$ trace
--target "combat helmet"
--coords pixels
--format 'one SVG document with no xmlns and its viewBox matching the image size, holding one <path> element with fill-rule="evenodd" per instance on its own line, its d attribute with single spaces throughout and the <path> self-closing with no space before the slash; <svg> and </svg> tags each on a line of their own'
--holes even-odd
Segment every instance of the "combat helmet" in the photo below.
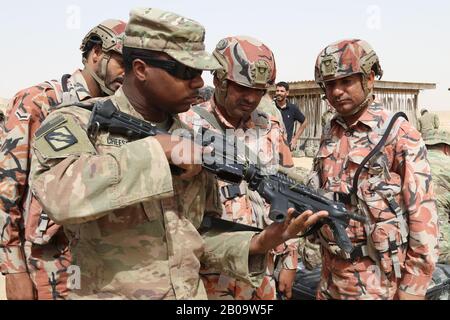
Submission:
<svg viewBox="0 0 450 320">
<path fill-rule="evenodd" d="M 325 92 L 325 83 L 331 81 L 347 77 L 356 74 L 362 74 L 362 83 L 366 98 L 362 104 L 351 113 L 356 113 L 367 104 L 373 93 L 368 87 L 368 78 L 373 70 L 377 78 L 382 79 L 383 73 L 378 56 L 374 50 L 366 41 L 358 39 L 350 39 L 336 42 L 325 47 L 318 55 L 315 66 L 315 80 Z"/>
<path fill-rule="evenodd" d="M 220 62 L 222 68 L 216 71 L 215 75 L 221 84 L 215 91 L 215 96 L 219 104 L 223 104 L 227 91 L 227 81 L 231 81 L 246 87 L 265 90 L 275 83 L 276 75 L 276 65 L 274 56 L 271 50 L 264 44 L 258 40 L 247 36 L 235 36 L 222 39 L 217 45 L 213 53 L 214 57 Z"/>
<path fill-rule="evenodd" d="M 91 49 L 93 45 L 101 45 L 104 54 L 101 63 L 99 75 L 86 66 L 86 58 L 83 58 L 83 63 L 90 74 L 99 85 L 104 93 L 108 95 L 114 94 L 113 90 L 107 87 L 105 82 L 107 70 L 107 66 L 111 57 L 110 53 L 115 52 L 122 55 L 124 34 L 126 26 L 126 23 L 120 20 L 110 19 L 101 23 L 88 32 L 81 44 L 80 49 L 84 54 Z"/>
<path fill-rule="evenodd" d="M 357 39 L 339 41 L 327 46 L 317 57 L 315 68 L 315 81 L 320 84 L 333 80 L 342 78 L 359 73 L 366 77 L 368 77 L 373 69 L 376 75 L 381 79 L 383 72 L 377 54 L 373 49 L 366 41 Z"/>
</svg>

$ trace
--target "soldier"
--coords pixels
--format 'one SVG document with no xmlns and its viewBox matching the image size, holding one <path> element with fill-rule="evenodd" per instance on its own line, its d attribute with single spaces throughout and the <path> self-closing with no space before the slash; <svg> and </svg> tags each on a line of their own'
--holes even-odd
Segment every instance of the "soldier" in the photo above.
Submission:
<svg viewBox="0 0 450 320">
<path fill-rule="evenodd" d="M 0 98 L 0 136 L 3 132 L 6 118 L 5 114 L 6 116 L 7 105 L 8 103 Z"/>
<path fill-rule="evenodd" d="M 218 267 L 233 276 L 259 287 L 265 270 L 265 258 L 268 250 L 282 243 L 327 215 L 326 211 L 315 214 L 307 212 L 294 219 L 292 209 L 285 223 L 272 225 L 261 233 L 247 232 L 225 234 L 209 231 L 201 236 L 198 231 L 205 213 L 219 215 L 221 210 L 215 178 L 201 170 L 201 166 L 191 162 L 194 154 L 202 151 L 190 139 L 165 135 L 158 135 L 131 142 L 123 135 L 101 131 L 94 135 L 88 135 L 86 131 L 91 113 L 88 109 L 72 106 L 54 111 L 37 132 L 33 150 L 31 177 L 32 190 L 52 219 L 63 226 L 69 239 L 73 260 L 70 299 L 205 299 L 206 293 L 199 276 L 200 261 L 208 267 Z M 95 102 L 101 104 L 112 104 L 120 111 L 149 122 L 169 132 L 184 128 L 176 114 L 187 111 L 196 98 L 197 92 L 203 85 L 202 70 L 213 70 L 220 67 L 214 57 L 204 51 L 205 29 L 196 22 L 173 13 L 149 8 L 132 10 L 125 34 L 123 54 L 125 71 L 123 86 L 112 97 Z M 179 176 L 171 175 L 169 162 L 183 169 L 184 173 Z M 185 145 L 179 157 L 172 152 L 181 145 Z"/>
<path fill-rule="evenodd" d="M 331 119 L 334 117 L 335 113 L 335 111 L 333 107 L 326 101 L 327 105 L 327 109 L 325 113 L 322 115 L 321 120 L 322 128 L 325 128 L 328 123 L 330 123 Z"/>
<path fill-rule="evenodd" d="M 261 101 L 257 108 L 258 111 L 264 112 L 271 116 L 276 118 L 276 119 L 280 124 L 284 132 L 286 133 L 285 126 L 284 128 L 284 123 L 281 112 L 280 111 L 277 107 L 275 102 L 273 100 L 268 93 L 266 93 L 261 100 Z M 287 137 L 286 135 L 286 139 L 287 141 Z"/>
<path fill-rule="evenodd" d="M 438 210 L 440 233 L 439 244 L 440 254 L 438 263 L 450 265 L 450 227 L 449 223 L 450 209 L 450 175 L 447 167 L 450 161 L 450 133 L 442 130 L 429 130 L 423 137 L 423 138 L 428 150 L 428 159 L 430 163 L 433 177 L 434 188 Z"/>
<path fill-rule="evenodd" d="M 392 130 L 388 130 L 387 125 L 391 123 L 391 115 L 382 105 L 375 102 L 373 92 L 375 76 L 381 77 L 383 73 L 376 53 L 367 42 L 360 40 L 344 40 L 327 46 L 318 56 L 315 68 L 315 80 L 323 89 L 330 104 L 336 109 L 337 115 L 323 135 L 314 166 L 318 179 L 310 183 L 335 194 L 334 198 L 346 204 L 348 210 L 365 215 L 369 222 L 364 225 L 353 220 L 346 231 L 355 248 L 350 256 L 336 246 L 331 230 L 327 225 L 316 234 L 322 246 L 323 271 L 318 294 L 318 299 L 424 299 L 438 256 L 437 244 L 438 234 L 437 215 L 426 149 L 419 133 L 401 117 L 394 122 Z M 380 138 L 388 133 L 386 143 Z"/>
<path fill-rule="evenodd" d="M 251 155 L 247 154 L 249 160 L 275 166 L 281 165 L 292 169 L 293 163 L 289 148 L 285 142 L 284 132 L 279 121 L 258 109 L 267 89 L 274 83 L 276 76 L 276 68 L 275 59 L 270 49 L 258 40 L 250 37 L 236 36 L 221 39 L 213 53 L 223 68 L 214 73 L 215 94 L 213 98 L 202 106 L 195 106 L 187 113 L 180 115 L 180 119 L 195 129 L 205 128 L 224 134 L 234 134 L 247 146 Z M 219 180 L 223 210 L 222 219 L 257 227 L 264 229 L 270 223 L 268 217 L 270 208 L 258 194 L 249 190 L 246 181 L 236 186 Z M 216 269 L 205 269 L 200 272 L 207 290 L 208 298 L 214 300 L 224 299 L 247 300 L 276 300 L 276 289 L 273 279 L 273 266 L 269 266 L 270 270 L 259 289 L 222 273 Z M 297 265 L 297 248 L 293 242 L 282 246 L 274 253 L 280 257 L 281 272 L 278 281 L 282 292 L 290 298 Z M 268 264 L 273 264 L 273 258 Z M 253 155 L 257 159 L 251 159 Z"/>
<path fill-rule="evenodd" d="M 59 105 L 85 101 L 90 98 L 109 95 L 119 88 L 123 80 L 122 39 L 126 24 L 118 20 L 107 20 L 92 29 L 82 41 L 81 47 L 84 69 L 75 71 L 71 76 L 67 75 L 63 76 L 61 83 L 54 81 L 45 82 L 21 91 L 11 100 L 5 132 L 0 139 L 3 143 L 0 159 L 1 170 L 0 175 L 0 187 L 2 191 L 0 198 L 1 246 L 0 253 L 1 272 L 6 275 L 6 288 L 8 299 L 59 299 L 67 296 L 67 268 L 70 264 L 70 254 L 67 248 L 67 240 L 59 226 L 50 220 L 30 191 L 28 181 L 32 138 L 46 116 Z"/>
<path fill-rule="evenodd" d="M 424 134 L 428 131 L 431 130 L 435 130 L 439 129 L 440 123 L 440 122 L 439 118 L 437 114 L 431 113 L 426 109 L 421 110 L 421 118 L 418 119 L 418 128 L 417 126 L 418 131 Z"/>
<path fill-rule="evenodd" d="M 209 86 L 204 86 L 206 87 L 201 88 L 198 93 L 196 104 L 200 104 L 209 101 L 214 93 L 214 88 Z"/>
</svg>

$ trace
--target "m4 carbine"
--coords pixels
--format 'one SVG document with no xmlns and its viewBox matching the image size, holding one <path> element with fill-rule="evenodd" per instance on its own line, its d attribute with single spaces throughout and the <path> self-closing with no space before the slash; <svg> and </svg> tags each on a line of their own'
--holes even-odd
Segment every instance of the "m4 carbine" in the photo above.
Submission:
<svg viewBox="0 0 450 320">
<path fill-rule="evenodd" d="M 298 183 L 282 173 L 270 175 L 263 174 L 257 166 L 244 161 L 228 161 L 225 151 L 229 142 L 223 135 L 214 133 L 209 141 L 203 141 L 203 146 L 213 146 L 213 157 L 216 159 L 220 158 L 224 161 L 211 161 L 211 156 L 204 156 L 202 164 L 205 170 L 215 175 L 220 179 L 227 182 L 236 184 L 246 181 L 250 190 L 258 192 L 262 198 L 271 205 L 269 218 L 275 222 L 281 222 L 285 221 L 288 209 L 293 208 L 298 212 L 297 214 L 310 210 L 314 212 L 327 211 L 329 216 L 309 230 L 305 236 L 312 234 L 325 224 L 329 225 L 333 233 L 337 245 L 347 253 L 352 253 L 353 247 L 346 232 L 350 219 L 364 223 L 366 219 L 365 217 L 347 212 L 345 206 L 341 203 L 330 200 L 320 193 Z M 130 140 L 137 140 L 160 134 L 168 134 L 167 132 L 159 130 L 152 124 L 119 111 L 110 100 L 95 103 L 91 116 L 88 128 L 88 133 L 91 139 L 95 139 L 99 132 L 104 131 L 126 137 Z M 180 168 L 171 167 L 174 174 L 181 174 Z M 241 227 L 234 230 L 243 230 Z"/>
</svg>

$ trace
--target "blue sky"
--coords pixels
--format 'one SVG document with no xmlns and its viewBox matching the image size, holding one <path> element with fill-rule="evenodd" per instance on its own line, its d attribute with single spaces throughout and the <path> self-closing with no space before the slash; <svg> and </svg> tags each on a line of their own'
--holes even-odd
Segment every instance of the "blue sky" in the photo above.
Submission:
<svg viewBox="0 0 450 320">
<path fill-rule="evenodd" d="M 265 1 L 239 0 L 218 1 L 194 0 L 136 1 L 116 2 L 101 0 L 88 0 L 32 1 L 17 0 L 3 5 L 0 16 L 3 43 L 0 62 L 0 69 L 3 75 L 0 87 L 0 97 L 10 98 L 18 89 L 52 78 L 59 78 L 62 73 L 70 73 L 81 66 L 81 57 L 78 49 L 82 38 L 89 29 L 101 21 L 110 18 L 120 18 L 127 21 L 130 9 L 134 7 L 154 7 L 170 10 L 196 20 L 203 24 L 207 29 L 206 40 L 207 47 L 210 52 L 221 38 L 231 35 L 249 35 L 260 39 L 274 51 L 278 68 L 278 80 L 296 81 L 313 79 L 313 69 L 316 56 L 324 46 L 336 40 L 352 37 L 362 38 L 370 42 L 379 55 L 385 74 L 384 80 L 414 82 L 431 82 L 437 84 L 439 89 L 423 93 L 420 103 L 437 110 L 445 110 L 450 100 L 450 78 L 448 74 L 450 67 L 450 3 L 436 0 L 384 1 L 349 0 L 333 1 Z M 205 81 L 211 84 L 211 76 L 205 75 Z"/>
</svg>

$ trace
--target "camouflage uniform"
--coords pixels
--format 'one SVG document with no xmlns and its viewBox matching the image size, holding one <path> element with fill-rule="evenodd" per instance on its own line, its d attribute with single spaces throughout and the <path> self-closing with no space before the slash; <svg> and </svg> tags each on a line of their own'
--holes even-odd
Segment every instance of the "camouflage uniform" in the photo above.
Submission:
<svg viewBox="0 0 450 320">
<path fill-rule="evenodd" d="M 90 142 L 86 132 L 90 111 L 75 107 L 67 107 L 51 114 L 37 133 L 33 153 L 31 180 L 32 189 L 52 219 L 64 225 L 69 240 L 75 268 L 81 273 L 80 288 L 74 288 L 68 298 L 81 299 L 206 299 L 205 289 L 199 277 L 200 261 L 208 266 L 220 268 L 226 273 L 257 286 L 261 283 L 265 267 L 265 255 L 249 255 L 249 244 L 255 233 L 217 234 L 210 232 L 202 237 L 198 232 L 204 213 L 221 214 L 216 184 L 213 177 L 204 172 L 187 182 L 171 175 L 169 163 L 159 142 L 151 137 L 129 143 L 124 137 L 103 132 Z M 125 46 L 149 50 L 163 51 L 178 61 L 198 69 L 214 69 L 218 67 L 217 62 L 204 51 L 204 28 L 196 22 L 171 13 L 153 9 L 137 9 L 132 11 L 126 31 Z M 119 110 L 143 119 L 130 103 L 123 90 L 119 89 L 111 100 Z M 184 127 L 175 115 L 171 120 L 170 131 Z"/>
<path fill-rule="evenodd" d="M 220 273 L 220 270 L 204 268 L 201 272 L 202 279 L 204 283 L 210 300 L 274 300 L 276 296 L 275 283 L 273 279 L 274 265 L 274 256 L 280 256 L 282 267 L 286 269 L 296 269 L 298 257 L 296 241 L 292 240 L 273 251 L 269 258 L 267 274 L 260 287 L 255 288 L 244 282 Z M 213 115 L 224 130 L 233 130 L 241 129 L 245 132 L 252 130 L 258 131 L 253 140 L 246 140 L 245 142 L 252 152 L 256 153 L 263 163 L 278 165 L 278 159 L 283 159 L 282 166 L 291 168 L 293 164 L 289 149 L 283 140 L 284 132 L 280 127 L 280 123 L 274 118 L 257 110 L 254 111 L 250 119 L 238 128 L 234 128 L 225 118 L 215 104 L 214 98 L 201 106 Z M 268 216 L 270 208 L 258 194 L 249 190 L 245 181 L 239 185 L 240 190 L 245 190 L 244 194 L 229 200 L 222 191 L 220 200 L 223 207 L 222 219 L 256 227 L 264 229 L 271 222 Z M 223 133 L 192 110 L 179 116 L 181 120 L 194 128 L 204 128 Z M 228 187 L 228 183 L 219 180 L 220 189 Z M 283 155 L 273 154 L 277 151 Z"/>
<path fill-rule="evenodd" d="M 366 109 L 355 123 L 349 127 L 340 115 L 333 119 L 322 137 L 319 151 L 315 160 L 315 169 L 319 177 L 318 186 L 328 191 L 338 193 L 340 198 L 344 197 L 347 209 L 367 216 L 370 220 L 365 225 L 351 220 L 347 233 L 356 249 L 350 257 L 336 246 L 332 232 L 328 226 L 322 227 L 318 234 L 322 248 L 323 269 L 318 295 L 318 299 L 393 299 L 398 289 L 416 296 L 424 296 L 431 280 L 438 254 L 437 247 L 438 224 L 429 164 L 426 156 L 427 152 L 419 133 L 406 121 L 398 120 L 385 145 L 366 165 L 367 170 L 362 170 L 357 186 L 357 190 L 353 190 L 353 181 L 356 172 L 363 160 L 381 139 L 381 130 L 391 114 L 383 106 L 374 102 L 368 105 L 373 94 L 368 89 L 366 76 L 374 69 L 377 75 L 383 74 L 376 54 L 364 40 L 345 40 L 327 47 L 319 55 L 316 66 L 316 81 L 322 85 L 327 81 L 361 72 L 367 99 L 355 110 L 360 112 L 366 103 Z"/>
<path fill-rule="evenodd" d="M 0 134 L 4 133 L 3 132 L 6 119 L 7 105 L 9 105 L 5 102 L 4 104 L 0 97 Z"/>
<path fill-rule="evenodd" d="M 440 234 L 439 243 L 440 254 L 438 263 L 445 264 L 450 264 L 450 226 L 449 222 L 450 212 L 450 175 L 447 167 L 450 160 L 450 156 L 447 155 L 440 151 L 430 147 L 437 144 L 446 144 L 450 147 L 450 134 L 444 131 L 433 130 L 425 134 L 423 138 L 428 148 L 428 159 L 430 163 L 433 179 L 434 188 L 438 210 Z"/>
<path fill-rule="evenodd" d="M 195 107 L 182 116 L 183 120 L 197 130 L 203 128 L 224 134 L 233 133 L 248 149 L 247 160 L 257 162 L 266 168 L 282 166 L 292 168 L 293 163 L 289 149 L 284 141 L 284 131 L 276 119 L 256 109 L 247 119 L 242 117 L 239 124 L 235 127 L 219 109 L 225 105 L 229 81 L 262 93 L 275 81 L 276 73 L 276 66 L 273 54 L 268 47 L 258 40 L 250 37 L 235 36 L 222 39 L 217 45 L 213 53 L 224 68 L 215 73 L 215 80 L 222 83 L 215 88 L 215 97 L 203 105 Z M 222 219 L 262 228 L 270 224 L 268 217 L 270 206 L 255 192 L 250 191 L 246 182 L 242 182 L 239 186 L 231 186 L 223 181 L 219 181 L 223 210 Z M 273 255 L 269 259 L 270 270 L 259 288 L 254 288 L 249 285 L 220 273 L 217 269 L 205 269 L 201 271 L 202 278 L 206 286 L 209 299 L 266 300 L 272 300 L 276 298 L 276 291 L 275 284 L 272 279 L 273 271 Z M 277 254 L 282 257 L 280 263 L 290 269 L 296 269 L 297 263 L 297 250 L 294 240 L 290 246 L 287 244 L 278 248 Z M 239 187 L 239 194 L 232 194 L 232 187 Z M 203 113 L 207 111 L 207 116 L 195 111 L 198 107 Z M 265 102 L 266 96 L 260 102 L 258 108 Z"/>
<path fill-rule="evenodd" d="M 85 101 L 91 98 L 86 81 L 79 69 L 69 77 L 64 84 L 54 81 L 45 82 L 21 91 L 12 99 L 5 133 L 1 138 L 3 145 L 0 155 L 0 162 L 3 172 L 0 176 L 0 182 L 1 190 L 9 190 L 1 195 L 0 204 L 1 222 L 2 226 L 0 260 L 2 273 L 16 273 L 29 272 L 35 286 L 38 300 L 45 300 L 65 298 L 68 294 L 67 281 L 67 267 L 71 265 L 71 256 L 68 250 L 68 242 L 61 227 L 50 220 L 37 200 L 32 195 L 28 185 L 28 179 L 30 167 L 31 145 L 36 131 L 49 113 L 62 105 Z M 114 36 L 123 33 L 125 28 L 125 23 L 118 20 L 107 20 L 92 30 L 84 39 L 81 48 L 83 50 L 92 35 L 103 36 L 104 56 L 111 50 L 121 54 L 121 42 L 116 40 Z M 96 76 L 100 86 L 105 87 L 104 80 L 106 76 L 106 69 L 102 77 Z M 102 68 L 107 68 L 107 62 L 102 64 Z M 109 46 L 109 42 L 114 42 L 114 46 Z"/>
<path fill-rule="evenodd" d="M 440 121 L 438 115 L 425 111 L 421 118 L 418 119 L 418 125 L 417 127 L 418 131 L 424 134 L 428 131 L 433 130 L 439 129 Z"/>
<path fill-rule="evenodd" d="M 335 113 L 336 112 L 332 109 L 328 108 L 326 112 L 322 115 L 321 120 L 322 127 L 325 128 L 328 123 L 330 123 L 331 119 L 334 117 Z"/>
<path fill-rule="evenodd" d="M 50 221 L 40 219 L 43 210 L 35 198 L 31 196 L 28 186 L 29 165 L 31 156 L 30 148 L 34 134 L 48 114 L 62 101 L 63 91 L 59 82 L 50 81 L 23 90 L 16 94 L 10 103 L 8 120 L 5 125 L 5 132 L 1 139 L 3 146 L 0 155 L 0 162 L 3 172 L 0 176 L 0 190 L 10 190 L 1 194 L 0 206 L 2 230 L 1 239 L 2 247 L 0 260 L 2 273 L 18 273 L 29 272 L 36 287 L 39 299 L 51 299 L 65 296 L 67 292 L 66 283 L 66 268 L 70 263 L 70 254 L 67 250 L 67 244 L 64 236 L 58 226 Z M 86 83 L 80 71 L 76 71 L 69 79 L 69 94 L 80 101 L 90 98 Z M 57 234 L 53 242 L 48 241 Z"/>
<path fill-rule="evenodd" d="M 282 128 L 284 132 L 284 134 L 286 134 L 285 130 L 284 123 L 281 112 L 276 106 L 275 102 L 272 100 L 268 94 L 266 94 L 262 99 L 257 109 L 262 112 L 266 113 L 270 116 L 275 118 Z M 285 139 L 287 140 L 287 135 Z"/>
</svg>

